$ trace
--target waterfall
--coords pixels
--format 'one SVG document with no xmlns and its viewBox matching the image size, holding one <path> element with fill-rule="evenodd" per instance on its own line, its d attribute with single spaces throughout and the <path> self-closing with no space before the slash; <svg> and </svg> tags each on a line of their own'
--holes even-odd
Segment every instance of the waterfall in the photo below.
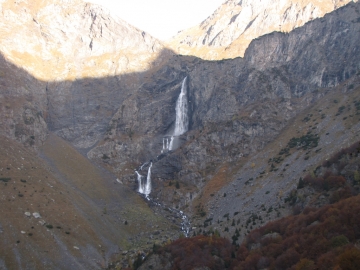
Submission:
<svg viewBox="0 0 360 270">
<path fill-rule="evenodd" d="M 174 145 L 174 141 L 175 141 L 177 137 L 185 133 L 188 129 L 189 122 L 188 115 L 188 109 L 187 88 L 187 84 L 186 86 L 187 77 L 185 77 L 182 83 L 181 91 L 176 103 L 176 107 L 175 109 L 176 115 L 175 122 L 175 126 L 173 134 L 171 137 L 170 142 L 168 146 L 168 150 L 173 150 L 178 142 Z"/>
<path fill-rule="evenodd" d="M 148 195 L 151 193 L 151 171 L 152 163 L 150 163 L 150 165 L 148 169 L 147 178 L 145 189 L 143 194 Z"/>
<path fill-rule="evenodd" d="M 161 151 L 161 153 L 165 153 L 165 152 L 169 151 L 169 144 L 170 146 L 169 142 L 169 138 L 163 138 L 163 147 Z"/>
<path fill-rule="evenodd" d="M 174 136 L 171 136 L 170 143 L 169 144 L 169 148 L 167 149 L 172 150 L 174 148 L 173 144 L 174 140 Z"/>
<path fill-rule="evenodd" d="M 146 162 L 140 166 L 140 171 L 142 171 L 143 167 L 147 165 L 149 162 Z"/>
<path fill-rule="evenodd" d="M 187 91 L 187 87 L 186 83 L 187 77 L 185 77 L 182 83 L 181 91 L 177 101 L 176 104 L 176 116 L 174 134 L 172 135 L 177 136 L 181 135 L 184 133 L 188 130 L 188 121 L 189 123 L 188 116 L 188 108 Z"/>
<path fill-rule="evenodd" d="M 188 131 L 189 122 L 188 113 L 187 84 L 186 86 L 187 77 L 185 77 L 182 82 L 181 90 L 178 98 L 176 104 L 175 113 L 176 111 L 175 125 L 174 130 L 172 135 L 164 135 L 162 142 L 162 148 L 161 153 L 166 153 L 180 145 L 178 137 Z M 181 218 L 181 230 L 187 238 L 189 236 L 191 229 L 191 224 L 189 219 L 183 212 L 176 209 L 166 207 L 149 196 L 151 192 L 152 186 L 151 179 L 152 159 L 151 161 L 146 162 L 140 166 L 139 171 L 142 172 L 144 167 L 148 166 L 147 177 L 143 176 L 136 170 L 138 185 L 138 192 L 144 195 L 146 199 L 154 205 L 162 207 L 173 214 L 176 218 Z"/>
<path fill-rule="evenodd" d="M 138 192 L 145 195 L 149 195 L 151 192 L 151 174 L 152 162 L 151 162 L 148 168 L 147 179 L 146 177 L 146 182 L 143 181 L 143 176 L 137 171 L 135 171 L 137 175 L 137 179 L 139 188 L 138 187 Z M 144 163 L 142 167 L 141 165 L 141 169 L 144 165 Z"/>
<path fill-rule="evenodd" d="M 138 171 L 135 171 L 137 175 L 138 187 L 139 185 L 138 191 L 139 193 L 144 194 L 144 186 L 142 182 L 142 175 L 139 174 Z"/>
<path fill-rule="evenodd" d="M 186 86 L 187 78 L 186 76 L 182 82 L 181 90 L 178 98 L 176 104 L 175 113 L 176 111 L 175 125 L 173 134 L 169 139 L 169 136 L 164 137 L 162 143 L 162 149 L 161 153 L 164 153 L 170 150 L 172 150 L 178 145 L 178 141 L 177 137 L 185 133 L 188 129 L 189 124 L 188 113 L 187 84 Z M 146 162 L 140 167 L 140 171 L 142 171 L 143 167 L 149 164 L 147 176 L 146 183 L 143 183 L 143 177 L 136 170 L 138 185 L 139 183 L 139 190 L 138 188 L 139 193 L 147 195 L 151 194 L 151 174 L 152 162 Z"/>
</svg>

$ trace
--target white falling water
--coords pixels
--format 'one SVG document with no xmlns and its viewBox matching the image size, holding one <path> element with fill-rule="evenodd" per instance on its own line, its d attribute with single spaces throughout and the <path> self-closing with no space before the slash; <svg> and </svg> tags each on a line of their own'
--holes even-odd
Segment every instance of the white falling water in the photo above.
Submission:
<svg viewBox="0 0 360 270">
<path fill-rule="evenodd" d="M 188 109 L 187 88 L 187 84 L 186 86 L 187 77 L 185 77 L 182 83 L 181 91 L 176 103 L 176 107 L 175 110 L 176 112 L 175 127 L 173 135 L 171 137 L 169 145 L 168 150 L 173 150 L 174 148 L 174 143 L 175 137 L 179 136 L 185 133 L 188 129 L 189 122 L 188 115 Z"/>
<path fill-rule="evenodd" d="M 150 165 L 148 169 L 147 179 L 144 192 L 143 194 L 148 195 L 151 193 L 151 171 L 152 163 L 150 163 Z"/>
<path fill-rule="evenodd" d="M 143 168 L 143 167 L 147 165 L 148 163 L 149 162 L 145 162 L 145 163 L 141 165 L 140 170 L 141 172 Z"/>
<path fill-rule="evenodd" d="M 144 194 L 144 184 L 142 182 L 142 175 L 141 175 L 136 171 L 135 171 L 137 175 L 138 187 L 139 185 L 138 191 L 139 193 Z"/>
<path fill-rule="evenodd" d="M 163 147 L 161 153 L 167 152 L 169 149 L 170 141 L 169 143 L 169 138 L 163 138 Z"/>
<path fill-rule="evenodd" d="M 167 149 L 172 150 L 173 150 L 174 146 L 173 147 L 174 141 L 174 136 L 171 136 L 170 142 L 169 144 L 169 148 Z"/>
<path fill-rule="evenodd" d="M 150 167 L 149 165 L 146 181 L 146 183 L 143 179 L 144 177 L 137 171 L 135 171 L 137 175 L 138 187 L 138 192 L 145 195 L 149 195 L 151 192 L 151 173 L 152 163 L 150 163 Z"/>
<path fill-rule="evenodd" d="M 187 77 L 185 77 L 182 83 L 182 86 L 181 91 L 176 104 L 176 116 L 174 134 L 172 135 L 177 136 L 181 135 L 184 133 L 188 130 L 188 122 L 189 124 L 188 115 L 188 107 L 187 92 L 187 88 L 186 83 Z"/>
</svg>

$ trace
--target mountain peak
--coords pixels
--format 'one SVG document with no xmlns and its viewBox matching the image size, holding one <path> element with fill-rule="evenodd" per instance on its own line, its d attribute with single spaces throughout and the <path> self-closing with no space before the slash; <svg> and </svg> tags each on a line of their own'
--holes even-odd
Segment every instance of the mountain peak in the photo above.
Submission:
<svg viewBox="0 0 360 270">
<path fill-rule="evenodd" d="M 146 68 L 147 64 L 163 47 L 159 41 L 142 31 L 136 28 L 119 18 L 112 17 L 109 11 L 99 6 L 83 2 L 78 0 L 74 1 L 55 0 L 47 1 L 28 1 L 6 1 L 1 4 L 0 24 L 1 30 L 0 35 L 1 39 L 0 50 L 9 61 L 26 70 L 36 77 L 45 80 L 72 79 L 83 77 L 98 77 L 108 75 L 109 71 L 113 74 L 117 74 Z"/>
<path fill-rule="evenodd" d="M 274 31 L 289 32 L 295 28 L 303 25 L 309 21 L 323 16 L 327 13 L 332 11 L 350 2 L 349 0 L 340 1 L 334 0 L 316 1 L 304 0 L 268 0 L 264 1 L 236 0 L 229 0 L 219 7 L 215 12 L 199 25 L 183 31 L 177 35 L 168 42 L 169 46 L 180 54 L 194 55 L 209 60 L 217 60 L 227 58 L 232 58 L 244 55 L 246 49 L 252 40 L 263 35 Z"/>
</svg>

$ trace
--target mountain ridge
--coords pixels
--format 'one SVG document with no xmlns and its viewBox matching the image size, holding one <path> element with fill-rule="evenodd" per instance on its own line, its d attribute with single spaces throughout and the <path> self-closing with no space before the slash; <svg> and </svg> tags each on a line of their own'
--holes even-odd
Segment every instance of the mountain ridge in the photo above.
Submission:
<svg viewBox="0 0 360 270">
<path fill-rule="evenodd" d="M 0 59 L 1 111 L 1 133 L 6 136 L 1 143 L 7 146 L 9 138 L 34 149 L 45 143 L 53 158 L 59 161 L 59 172 L 71 176 L 78 189 L 93 195 L 90 177 L 82 178 L 81 165 L 84 160 L 77 151 L 83 153 L 90 161 L 113 172 L 110 182 L 94 181 L 98 187 L 105 188 L 96 207 L 97 215 L 110 215 L 105 219 L 124 218 L 128 213 L 115 213 L 114 208 L 103 208 L 113 185 L 123 188 L 137 203 L 133 204 L 134 212 L 146 209 L 143 199 L 136 194 L 137 180 L 134 171 L 146 161 L 153 161 L 151 197 L 169 207 L 180 209 L 191 216 L 196 232 L 210 219 L 221 219 L 223 226 L 229 227 L 225 235 L 231 238 L 231 220 L 226 220 L 226 213 L 239 216 L 244 223 L 252 211 L 262 211 L 259 201 L 271 210 L 287 198 L 298 181 L 298 175 L 291 177 L 291 172 L 316 171 L 314 166 L 339 148 L 355 140 L 359 130 L 358 102 L 359 82 L 359 3 L 351 3 L 319 19 L 314 20 L 288 33 L 274 32 L 258 38 L 251 43 L 244 56 L 222 61 L 208 61 L 192 56 L 176 55 L 168 49 L 159 50 L 159 58 L 148 64 L 150 69 L 102 77 L 90 77 L 52 81 L 40 80 L 3 58 Z M 132 247 L 120 254 L 111 248 L 105 248 L 107 256 L 104 264 L 121 258 L 132 263 L 138 254 L 149 251 L 151 245 L 163 243 L 180 235 L 179 220 L 148 202 L 151 207 L 148 217 L 159 221 L 142 228 L 150 234 L 144 234 L 134 231 L 129 241 Z M 175 106 L 182 82 L 187 75 L 190 128 L 180 139 L 180 146 L 172 151 L 161 153 L 164 136 L 172 135 L 175 119 Z M 22 175 L 18 175 L 16 167 L 21 168 L 21 161 L 16 150 L 13 154 L 17 166 L 7 171 L 7 160 L 2 158 L 3 178 L 16 178 L 16 187 L 28 199 L 23 188 Z M 316 145 L 310 149 L 295 149 L 287 147 L 291 139 L 304 143 L 310 139 Z M 11 232 L 10 242 L 14 243 L 22 234 L 18 222 L 14 230 L 6 226 L 4 233 Z M 266 221 L 278 218 L 276 210 L 269 214 Z M 17 254 L 9 252 L 9 261 L 15 262 Z M 95 219 L 94 224 L 85 220 L 89 227 L 103 224 Z M 53 182 L 60 186 L 60 178 L 54 175 Z M 290 209 L 287 205 L 280 215 L 288 214 Z M 11 194 L 18 200 L 23 199 L 15 191 Z M 96 247 L 96 256 L 101 257 L 102 250 Z M 141 223 L 140 218 L 127 221 Z M 126 199 L 117 194 L 118 202 Z M 60 147 L 62 139 L 68 141 Z M 68 158 L 70 151 L 75 158 Z M 157 229 L 162 223 L 165 229 Z M 56 135 L 63 138 L 56 141 Z M 144 243 L 137 247 L 137 241 Z M 238 206 L 245 207 L 239 212 Z M 125 222 L 118 227 L 126 227 Z M 45 185 L 54 183 L 49 180 Z"/>
<path fill-rule="evenodd" d="M 143 31 L 136 28 L 119 18 L 111 17 L 110 12 L 102 7 L 79 0 L 71 2 L 58 0 L 46 1 L 37 0 L 37 1 L 24 1 L 18 2 L 6 1 L 2 3 L 1 35 L 0 49 L 8 59 L 18 66 L 22 67 L 39 79 L 51 81 L 89 77 L 102 77 L 108 75 L 110 71 L 114 75 L 148 68 L 147 64 L 163 46 L 160 42 Z"/>
<path fill-rule="evenodd" d="M 253 39 L 274 31 L 288 32 L 303 25 L 307 22 L 316 18 L 322 17 L 327 13 L 333 11 L 351 1 L 269 1 L 265 2 L 261 1 L 248 1 L 228 0 L 221 6 L 210 16 L 199 25 L 182 31 L 166 43 L 175 51 L 180 54 L 187 54 L 210 60 L 218 60 L 243 56 L 247 47 Z"/>
</svg>

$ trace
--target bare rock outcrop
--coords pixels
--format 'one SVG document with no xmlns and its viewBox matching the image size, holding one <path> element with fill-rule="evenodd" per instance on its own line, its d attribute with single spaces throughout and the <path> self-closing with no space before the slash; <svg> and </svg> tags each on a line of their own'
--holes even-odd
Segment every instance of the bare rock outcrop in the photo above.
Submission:
<svg viewBox="0 0 360 270">
<path fill-rule="evenodd" d="M 174 56 L 167 64 L 156 70 L 148 71 L 145 76 L 152 79 L 145 80 L 137 93 L 129 96 L 124 102 L 109 124 L 109 132 L 102 141 L 87 154 L 91 158 L 101 160 L 104 154 L 110 159 L 103 160 L 118 174 L 135 183 L 136 179 L 134 173 L 131 179 L 129 168 L 135 168 L 146 161 L 153 160 L 152 174 L 154 179 L 154 196 L 162 197 L 170 197 L 166 185 L 171 181 L 178 180 L 186 186 L 187 192 L 195 194 L 202 190 L 207 180 L 212 178 L 219 169 L 220 164 L 238 162 L 243 157 L 248 157 L 259 151 L 276 138 L 284 127 L 297 115 L 314 102 L 320 99 L 336 86 L 355 75 L 359 72 L 358 20 L 360 16 L 357 3 L 352 3 L 320 19 L 317 19 L 288 33 L 274 32 L 253 41 L 246 52 L 244 58 L 216 61 L 206 61 L 190 56 Z M 188 87 L 190 130 L 180 138 L 184 143 L 179 149 L 167 154 L 161 154 L 163 136 L 170 135 L 174 126 L 176 101 L 181 89 L 181 81 L 188 75 Z M 179 198 L 184 206 L 189 198 L 184 192 Z"/>
<path fill-rule="evenodd" d="M 46 138 L 47 127 L 78 147 L 85 148 L 92 146 L 103 134 L 109 121 L 124 99 L 125 93 L 137 88 L 142 71 L 165 59 L 171 52 L 165 50 L 161 43 L 146 33 L 135 28 L 119 18 L 113 17 L 110 12 L 99 7 L 79 0 L 75 1 L 52 0 L 48 1 L 1 1 L 0 6 L 0 50 L 3 57 L 1 63 L 3 85 L 1 98 L 4 99 L 16 96 L 16 100 L 4 101 L 3 105 L 2 132 L 8 136 L 30 144 L 39 143 Z M 24 71 L 18 75 L 19 69 Z"/>
<path fill-rule="evenodd" d="M 199 25 L 181 32 L 169 41 L 169 45 L 180 54 L 193 55 L 204 59 L 217 60 L 227 58 L 232 58 L 244 55 L 246 49 L 252 40 L 273 31 L 288 32 L 316 18 L 322 17 L 327 13 L 332 11 L 350 2 L 349 0 L 341 1 L 336 0 L 316 1 L 300 1 L 296 0 L 288 1 L 277 1 L 269 0 L 265 1 L 235 0 L 228 0 L 221 6 L 209 17 Z"/>
<path fill-rule="evenodd" d="M 53 0 L 49 1 L 4 1 L 1 6 L 2 11 L 0 17 L 1 35 L 0 49 L 7 59 L 17 65 L 22 67 L 37 78 L 49 81 L 72 80 L 87 77 L 98 77 L 122 74 L 126 72 L 138 71 L 145 68 L 151 60 L 154 53 L 158 53 L 163 47 L 161 43 L 146 33 L 135 28 L 119 18 L 115 17 L 108 11 L 96 5 L 86 3 L 80 0 L 72 1 Z"/>
</svg>

